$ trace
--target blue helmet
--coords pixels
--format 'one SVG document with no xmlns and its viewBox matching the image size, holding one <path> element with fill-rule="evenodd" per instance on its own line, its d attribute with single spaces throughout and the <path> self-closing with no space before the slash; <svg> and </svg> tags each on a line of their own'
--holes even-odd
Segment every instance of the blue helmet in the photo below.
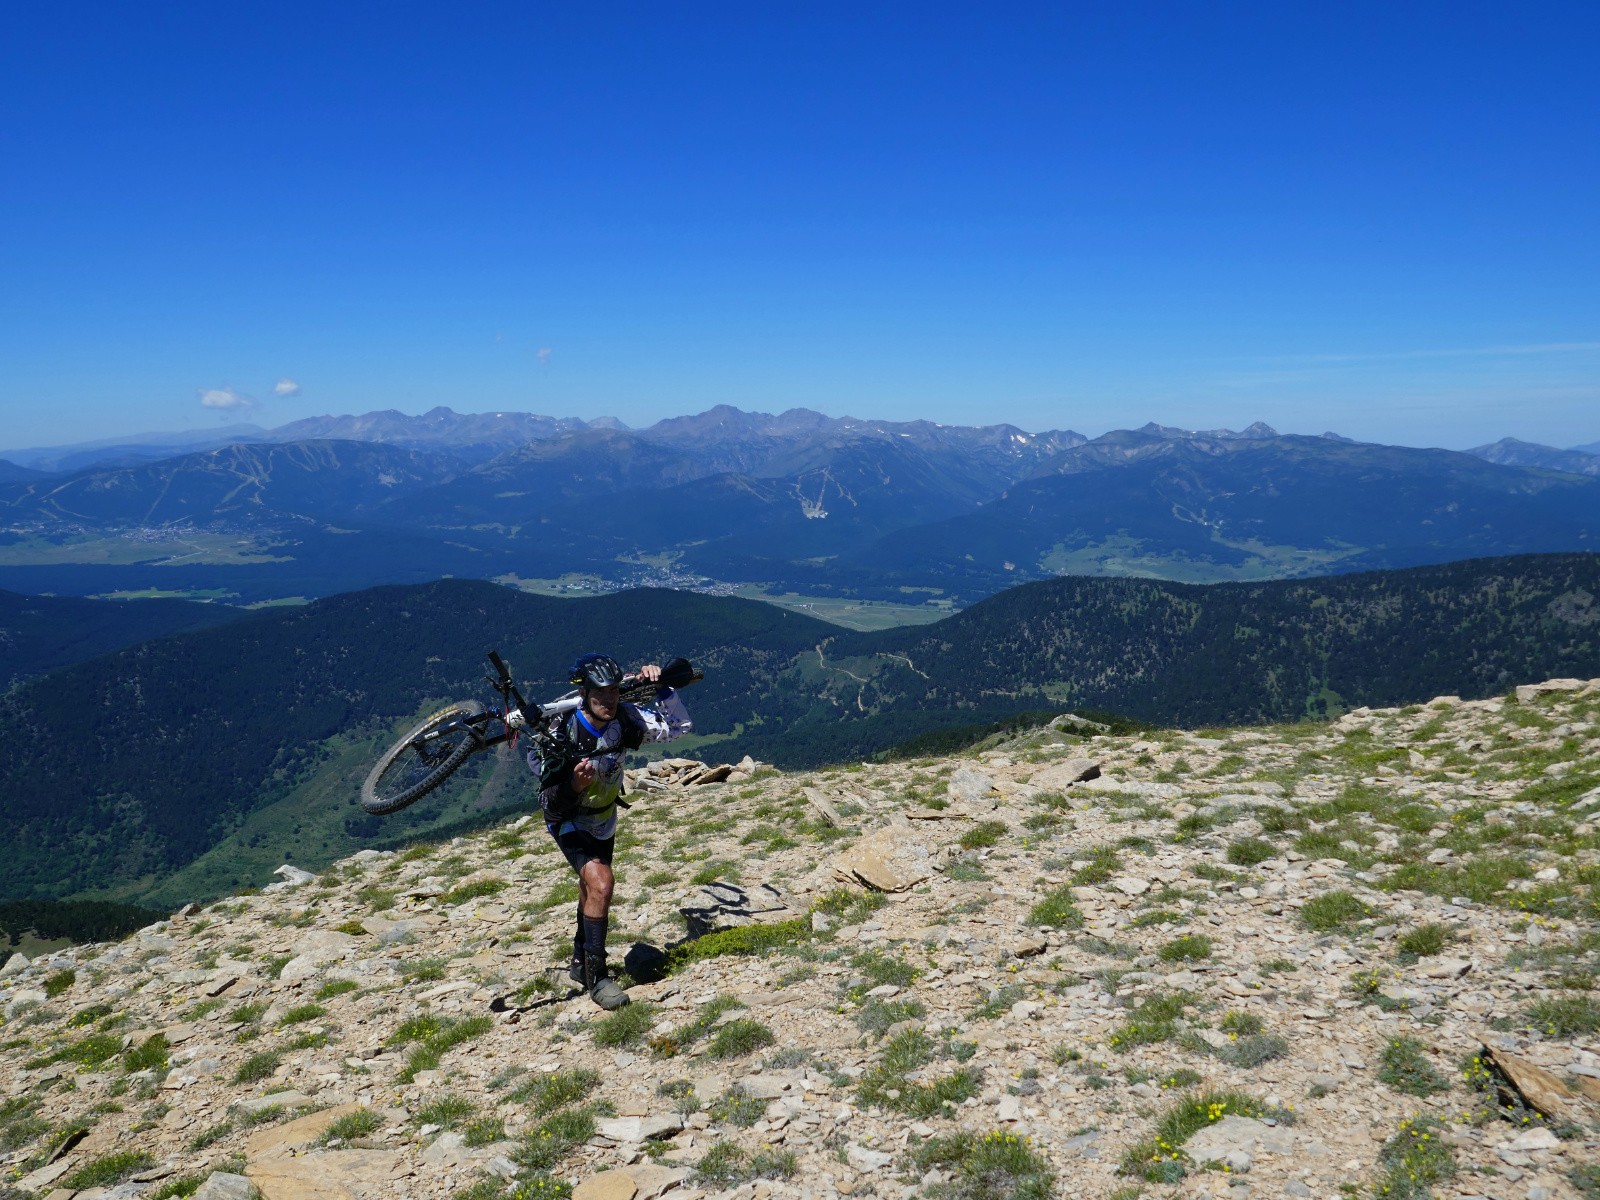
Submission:
<svg viewBox="0 0 1600 1200">
<path fill-rule="evenodd" d="M 620 684 L 623 677 L 623 670 L 612 657 L 599 653 L 588 653 L 576 658 L 569 671 L 569 683 L 580 688 L 603 688 Z"/>
</svg>

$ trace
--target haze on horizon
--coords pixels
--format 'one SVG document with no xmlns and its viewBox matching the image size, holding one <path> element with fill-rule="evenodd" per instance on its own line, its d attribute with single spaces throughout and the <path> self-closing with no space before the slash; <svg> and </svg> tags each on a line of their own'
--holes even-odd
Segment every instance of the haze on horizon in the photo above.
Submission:
<svg viewBox="0 0 1600 1200">
<path fill-rule="evenodd" d="M 1098 432 L 1146 423 L 1238 429 L 1260 419 L 1282 430 L 1459 449 L 1509 436 L 1563 447 L 1600 440 L 1600 164 L 1589 150 L 1600 90 L 1586 53 L 1600 20 L 1591 6 L 1347 5 L 1336 13 L 1259 3 L 1213 8 L 905 5 L 551 11 L 497 3 L 458 13 L 402 4 L 372 15 L 303 4 L 221 10 L 184 3 L 158 10 L 33 8 L 12 19 L 0 56 L 0 127 L 9 168 L 0 176 L 0 398 L 10 447 L 388 408 L 615 416 L 633 427 L 715 406 Z"/>
</svg>

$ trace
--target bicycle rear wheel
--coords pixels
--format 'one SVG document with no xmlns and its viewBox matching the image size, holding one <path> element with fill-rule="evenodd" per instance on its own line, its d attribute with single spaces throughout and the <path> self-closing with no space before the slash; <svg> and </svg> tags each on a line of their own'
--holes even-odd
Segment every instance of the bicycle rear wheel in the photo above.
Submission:
<svg viewBox="0 0 1600 1200">
<path fill-rule="evenodd" d="M 386 750 L 361 786 L 360 805 L 370 815 L 385 815 L 405 808 L 438 787 L 483 745 L 483 738 L 475 726 L 464 723 L 487 712 L 484 705 L 476 701 L 461 701 L 435 712 Z"/>
</svg>

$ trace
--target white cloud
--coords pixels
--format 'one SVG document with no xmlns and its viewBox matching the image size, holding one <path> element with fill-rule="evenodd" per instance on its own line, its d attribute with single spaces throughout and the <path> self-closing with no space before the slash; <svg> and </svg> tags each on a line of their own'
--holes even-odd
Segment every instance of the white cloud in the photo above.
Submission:
<svg viewBox="0 0 1600 1200">
<path fill-rule="evenodd" d="M 541 364 L 548 364 L 553 350 L 549 347 L 540 347 L 536 353 L 536 357 Z"/>
<path fill-rule="evenodd" d="M 206 388 L 198 389 L 199 402 L 206 408 L 220 410 L 241 410 L 253 407 L 256 402 L 253 398 L 230 387 L 225 386 L 221 388 Z"/>
<path fill-rule="evenodd" d="M 279 397 L 291 397 L 299 395 L 301 391 L 301 386 L 291 378 L 283 377 L 275 384 L 273 390 L 274 394 Z"/>
</svg>

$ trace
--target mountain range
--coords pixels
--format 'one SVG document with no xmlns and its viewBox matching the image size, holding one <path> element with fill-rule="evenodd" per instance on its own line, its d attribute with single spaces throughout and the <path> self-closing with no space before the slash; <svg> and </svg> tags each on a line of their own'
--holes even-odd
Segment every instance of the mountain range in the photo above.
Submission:
<svg viewBox="0 0 1600 1200">
<path fill-rule="evenodd" d="M 0 851 L 7 898 L 93 898 L 168 903 L 217 893 L 289 861 L 317 865 L 374 841 L 456 829 L 527 801 L 526 772 L 511 755 L 477 760 L 452 791 L 380 822 L 356 806 L 359 783 L 382 745 L 444 699 L 483 697 L 482 654 L 491 645 L 503 650 L 531 697 L 561 693 L 565 665 L 577 650 L 601 646 L 630 664 L 684 653 L 707 671 L 689 698 L 697 733 L 678 748 L 733 762 L 745 753 L 786 766 L 855 761 L 929 732 L 993 721 L 1025 710 L 1106 709 L 1158 724 L 1294 721 L 1448 694 L 1479 698 L 1550 676 L 1600 677 L 1600 554 L 1467 561 L 1400 571 L 1210 586 L 1132 579 L 1062 578 L 1013 588 L 935 624 L 858 635 L 777 607 L 733 598 L 644 589 L 584 600 L 554 599 L 468 579 L 373 589 L 241 615 L 227 624 L 159 637 L 22 682 L 0 699 L 0 818 L 10 833 Z"/>
<path fill-rule="evenodd" d="M 44 451 L 27 452 L 0 474 L 0 585 L 24 592 L 205 594 L 243 602 L 326 595 L 381 583 L 414 583 L 444 575 L 553 581 L 580 575 L 599 588 L 648 583 L 703 587 L 740 584 L 805 595 L 969 603 L 1017 583 L 1082 573 L 1204 582 L 1296 577 L 1508 554 L 1583 550 L 1600 543 L 1600 457 L 1507 440 L 1469 452 L 1382 446 L 1339 437 L 1282 435 L 1266 426 L 1197 432 L 1152 425 L 1087 439 L 1079 433 L 832 418 L 800 408 L 774 416 L 723 406 L 633 431 L 608 418 L 589 422 L 524 414 L 388 413 L 315 418 L 163 458 L 137 457 L 163 445 L 154 434 L 137 445 L 60 453 L 130 453 L 134 459 L 39 475 Z"/>
</svg>

